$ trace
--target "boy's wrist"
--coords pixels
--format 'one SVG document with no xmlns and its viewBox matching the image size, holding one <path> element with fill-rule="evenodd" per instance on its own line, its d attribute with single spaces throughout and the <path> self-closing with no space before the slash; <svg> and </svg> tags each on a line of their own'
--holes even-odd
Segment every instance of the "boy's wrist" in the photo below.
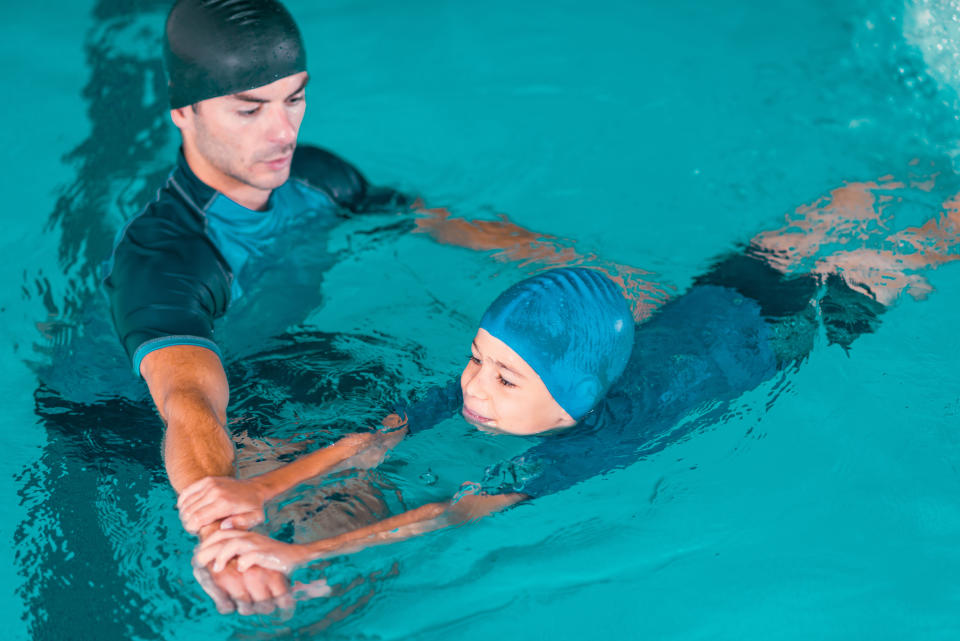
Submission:
<svg viewBox="0 0 960 641">
<path fill-rule="evenodd" d="M 273 473 L 276 470 L 248 479 L 248 481 L 260 500 L 265 503 L 273 498 L 283 490 L 279 488 Z"/>
</svg>

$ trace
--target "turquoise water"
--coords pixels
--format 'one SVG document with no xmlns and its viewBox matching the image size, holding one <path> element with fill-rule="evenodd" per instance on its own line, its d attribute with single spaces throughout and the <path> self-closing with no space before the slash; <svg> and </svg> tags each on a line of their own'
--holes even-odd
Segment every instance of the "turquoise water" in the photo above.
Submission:
<svg viewBox="0 0 960 641">
<path fill-rule="evenodd" d="M 924 302 L 905 299 L 847 353 L 821 339 L 800 369 L 744 396 L 725 420 L 635 465 L 476 524 L 349 557 L 325 570 L 332 583 L 372 576 L 335 601 L 304 603 L 292 619 L 219 617 L 194 583 L 187 564 L 192 542 L 180 529 L 159 460 L 159 422 L 128 380 L 79 350 L 78 322 L 115 229 L 150 197 L 172 160 L 177 137 L 164 115 L 156 44 L 166 2 L 98 1 L 0 8 L 5 84 L 16 97 L 2 103 L 6 203 L 2 271 L 4 443 L 6 572 L 0 574 L 12 638 L 183 639 L 335 638 L 422 639 L 724 638 L 947 639 L 960 633 L 958 476 L 960 389 L 956 364 L 960 268 L 948 266 L 929 275 L 935 290 Z M 525 227 L 575 240 L 579 250 L 654 271 L 681 291 L 714 257 L 845 182 L 906 175 L 913 160 L 939 179 L 931 193 L 911 189 L 893 208 L 897 225 L 921 223 L 960 185 L 954 163 L 960 141 L 954 60 L 960 47 L 950 2 L 734 3 L 538 3 L 320 2 L 289 2 L 308 40 L 313 81 L 301 140 L 322 144 L 353 160 L 373 180 L 415 191 L 463 216 L 489 218 L 502 211 Z M 345 253 L 318 284 L 324 300 L 306 316 L 306 327 L 331 334 L 340 365 L 317 374 L 329 402 L 313 404 L 286 397 L 280 374 L 258 389 L 256 372 L 296 373 L 290 353 L 265 353 L 258 365 L 237 363 L 233 415 L 253 438 L 350 429 L 378 417 L 392 393 L 420 390 L 459 371 L 476 318 L 494 294 L 529 270 L 415 236 L 373 230 L 394 222 L 383 217 L 353 221 L 335 230 L 325 249 Z M 443 436 L 406 442 L 375 483 L 402 488 L 411 504 L 441 495 L 473 471 L 462 457 L 512 448 L 512 443 L 465 436 L 466 425 L 452 425 Z M 323 364 L 331 345 L 317 337 L 292 350 Z M 45 369 L 74 349 L 70 367 Z M 343 369 L 378 376 L 347 381 Z"/>
</svg>

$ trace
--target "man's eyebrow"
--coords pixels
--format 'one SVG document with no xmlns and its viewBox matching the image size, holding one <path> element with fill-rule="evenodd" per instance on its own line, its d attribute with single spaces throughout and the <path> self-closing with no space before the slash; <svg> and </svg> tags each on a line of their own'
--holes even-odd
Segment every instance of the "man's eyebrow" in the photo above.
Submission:
<svg viewBox="0 0 960 641">
<path fill-rule="evenodd" d="M 303 81 L 299 87 L 295 91 L 288 95 L 288 99 L 289 98 L 303 91 L 308 83 L 310 79 L 309 75 L 304 77 Z"/>
<path fill-rule="evenodd" d="M 245 93 L 239 93 L 231 95 L 234 98 L 241 101 L 261 104 L 269 102 L 269 100 L 261 98 Z M 309 80 L 309 76 L 303 79 L 303 83 L 293 92 L 286 97 L 289 98 L 303 91 Z"/>
<path fill-rule="evenodd" d="M 239 93 L 232 96 L 232 97 L 238 100 L 246 102 L 256 103 L 260 104 L 269 102 L 269 100 L 256 97 L 248 94 L 243 93 Z"/>
</svg>

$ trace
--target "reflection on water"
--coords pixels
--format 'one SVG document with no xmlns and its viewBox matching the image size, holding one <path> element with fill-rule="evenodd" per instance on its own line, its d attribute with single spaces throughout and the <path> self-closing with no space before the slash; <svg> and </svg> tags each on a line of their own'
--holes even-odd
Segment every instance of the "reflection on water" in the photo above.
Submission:
<svg viewBox="0 0 960 641">
<path fill-rule="evenodd" d="M 16 556 L 27 619 L 35 639 L 66 639 L 92 635 L 99 639 L 162 638 L 184 626 L 211 637 L 257 638 L 310 638 L 361 609 L 399 570 L 394 564 L 358 573 L 348 563 L 312 568 L 302 579 L 333 577 L 335 599 L 305 603 L 294 621 L 259 623 L 212 617 L 213 608 L 189 574 L 190 539 L 181 530 L 160 457 L 161 425 L 140 383 L 131 376 L 95 290 L 95 268 L 108 251 L 118 224 L 148 201 L 168 170 L 174 144 L 167 124 L 158 45 L 159 28 L 169 0 L 99 0 L 93 9 L 97 22 L 86 39 L 90 76 L 86 90 L 92 135 L 65 158 L 76 167 L 77 179 L 64 190 L 48 222 L 62 231 L 59 266 L 72 277 L 71 290 L 60 295 L 41 279 L 29 283 L 29 295 L 45 297 L 50 315 L 33 361 L 41 382 L 33 399 L 48 440 L 43 452 L 17 477 L 19 499 L 31 514 L 15 531 Z M 342 433 L 374 425 L 396 395 L 410 397 L 436 380 L 419 343 L 384 335 L 319 332 L 295 326 L 296 317 L 271 317 L 281 328 L 266 345 L 237 345 L 227 373 L 234 384 L 230 416 L 247 474 L 329 443 Z M 830 194 L 825 201 L 793 213 L 786 223 L 807 239 L 818 224 L 827 241 L 801 257 L 796 243 L 781 249 L 809 269 L 837 246 L 836 238 L 858 231 L 871 238 L 900 218 L 907 228 L 938 214 L 945 195 L 957 190 L 945 168 L 924 166 L 891 182 Z M 269 533 L 283 538 L 309 536 L 314 526 L 331 532 L 346 527 L 346 518 L 372 519 L 403 506 L 389 477 L 348 473 L 334 481 L 297 489 L 270 513 Z M 943 86 L 956 87 L 949 64 L 956 60 L 955 24 L 941 17 L 954 4 L 915 2 L 908 34 Z M 894 36 L 875 34 L 890 27 L 889 14 L 877 9 L 887 21 L 859 28 L 857 43 L 880 43 L 904 90 L 923 110 L 945 97 L 928 77 L 923 62 Z M 652 453 L 679 438 L 739 417 L 752 410 L 736 405 L 690 418 L 664 439 L 649 443 Z M 482 567 L 502 564 L 502 551 L 494 547 L 477 553 Z M 846 197 L 841 215 L 813 220 L 809 214 L 829 209 Z M 770 389 L 769 403 L 790 387 L 786 374 Z M 891 287 L 884 274 L 873 273 L 870 292 Z M 300 282 L 304 294 L 320 295 L 312 274 Z M 518 568 L 533 550 L 506 554 Z M 943 172 L 933 192 L 924 185 L 936 173 Z M 328 269 L 338 256 L 317 261 L 317 270 Z M 648 503 L 666 495 L 659 481 Z M 572 546 L 559 528 L 554 540 Z M 538 553 L 551 556 L 558 549 L 546 545 Z M 842 320 L 852 326 L 870 315 Z M 938 117 L 924 122 L 938 132 Z M 761 438 L 749 431 L 743 440 Z M 867 55 L 862 64 L 878 62 Z"/>
</svg>

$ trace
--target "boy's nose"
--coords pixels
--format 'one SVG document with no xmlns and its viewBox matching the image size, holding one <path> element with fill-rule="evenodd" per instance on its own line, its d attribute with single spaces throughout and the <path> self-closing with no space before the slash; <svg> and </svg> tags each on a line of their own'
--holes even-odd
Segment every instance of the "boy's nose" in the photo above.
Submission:
<svg viewBox="0 0 960 641">
<path fill-rule="evenodd" d="M 485 396 L 481 379 L 481 372 L 478 370 L 469 377 L 464 388 L 465 395 L 467 395 L 475 398 L 484 399 Z"/>
</svg>

